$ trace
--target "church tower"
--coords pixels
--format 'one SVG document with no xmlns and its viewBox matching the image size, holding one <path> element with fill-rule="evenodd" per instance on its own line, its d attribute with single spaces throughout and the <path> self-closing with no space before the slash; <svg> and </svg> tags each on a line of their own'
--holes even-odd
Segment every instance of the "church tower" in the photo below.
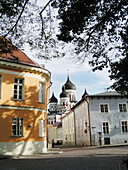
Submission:
<svg viewBox="0 0 128 170">
<path fill-rule="evenodd" d="M 50 114 L 55 113 L 57 113 L 57 105 L 58 101 L 56 97 L 54 95 L 54 93 L 53 93 L 51 98 L 48 100 L 50 100 L 49 105 L 49 110 Z"/>
<path fill-rule="evenodd" d="M 65 84 L 62 87 L 62 93 L 61 91 L 59 98 L 60 96 L 60 102 L 58 105 L 58 101 L 53 92 L 51 99 L 50 97 L 50 99 L 48 113 L 48 117 L 50 123 L 50 121 L 55 122 L 56 120 L 56 118 L 54 118 L 58 115 L 62 116 L 62 114 L 66 114 L 76 103 L 77 102 L 76 99 L 76 87 L 71 81 L 69 77 L 69 73 L 67 76 L 67 80 Z"/>
<path fill-rule="evenodd" d="M 62 86 L 62 93 L 60 95 L 60 103 L 62 110 L 62 112 L 66 113 L 64 112 L 68 111 L 75 105 L 76 101 L 76 86 L 71 82 L 69 78 L 69 74 L 68 74 L 66 83 Z"/>
</svg>

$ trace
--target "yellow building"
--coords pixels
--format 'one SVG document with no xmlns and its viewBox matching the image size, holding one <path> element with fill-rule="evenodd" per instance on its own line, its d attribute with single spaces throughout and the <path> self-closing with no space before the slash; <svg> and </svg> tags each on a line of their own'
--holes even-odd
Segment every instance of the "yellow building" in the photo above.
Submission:
<svg viewBox="0 0 128 170">
<path fill-rule="evenodd" d="M 46 152 L 47 150 L 47 108 L 50 80 L 50 72 L 29 58 L 20 50 L 15 48 L 12 52 L 12 54 L 8 53 L 0 53 L 0 154 L 11 154 L 15 155 L 20 154 L 29 154 Z M 14 46 L 12 44 L 7 41 L 10 46 Z"/>
</svg>

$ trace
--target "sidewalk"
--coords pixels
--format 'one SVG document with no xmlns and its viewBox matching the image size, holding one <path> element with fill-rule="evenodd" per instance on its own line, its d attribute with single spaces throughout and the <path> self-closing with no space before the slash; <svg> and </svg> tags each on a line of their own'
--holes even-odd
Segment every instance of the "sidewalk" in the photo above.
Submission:
<svg viewBox="0 0 128 170">
<path fill-rule="evenodd" d="M 59 149 L 55 148 L 57 149 L 52 148 L 54 149 L 49 150 L 45 153 L 36 153 L 32 155 L 0 155 L 0 159 L 14 159 L 27 158 L 40 158 L 45 155 L 50 155 L 63 153 L 63 151 L 62 151 L 58 148 Z"/>
<path fill-rule="evenodd" d="M 0 159 L 13 159 L 28 158 L 41 158 L 42 156 L 54 154 L 62 154 L 60 153 L 76 150 L 91 149 L 100 148 L 115 147 L 119 147 L 128 146 L 128 143 L 126 143 L 124 144 L 109 145 L 97 146 L 64 146 L 62 145 L 56 146 L 53 148 L 49 150 L 45 153 L 39 153 L 31 155 L 0 155 Z"/>
</svg>

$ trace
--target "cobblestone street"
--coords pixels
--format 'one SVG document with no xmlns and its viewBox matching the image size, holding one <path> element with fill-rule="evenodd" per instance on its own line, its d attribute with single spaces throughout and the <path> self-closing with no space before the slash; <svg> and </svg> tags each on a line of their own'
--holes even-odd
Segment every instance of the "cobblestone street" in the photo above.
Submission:
<svg viewBox="0 0 128 170">
<path fill-rule="evenodd" d="M 122 160 L 128 157 L 128 146 L 122 146 L 120 147 L 108 147 L 104 148 L 92 147 L 87 148 L 83 147 L 67 148 L 63 148 L 57 149 L 59 148 L 54 148 L 54 150 L 63 151 L 63 153 L 55 154 L 40 154 L 32 156 L 28 156 L 14 157 L 11 159 L 1 159 L 0 162 L 0 170 L 125 170 L 127 169 L 125 164 L 122 164 Z"/>
</svg>

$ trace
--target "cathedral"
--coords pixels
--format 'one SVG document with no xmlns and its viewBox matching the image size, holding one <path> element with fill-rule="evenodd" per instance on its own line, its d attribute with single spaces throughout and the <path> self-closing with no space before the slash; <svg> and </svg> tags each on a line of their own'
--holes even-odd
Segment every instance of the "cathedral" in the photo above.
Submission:
<svg viewBox="0 0 128 170">
<path fill-rule="evenodd" d="M 53 124 L 57 122 L 61 122 L 61 117 L 65 115 L 66 113 L 70 111 L 70 110 L 76 103 L 76 86 L 70 81 L 69 76 L 68 74 L 67 79 L 66 83 L 62 86 L 62 92 L 60 94 L 60 103 L 58 103 L 58 101 L 53 92 L 51 99 L 50 97 L 50 99 L 48 113 L 48 124 Z"/>
</svg>

